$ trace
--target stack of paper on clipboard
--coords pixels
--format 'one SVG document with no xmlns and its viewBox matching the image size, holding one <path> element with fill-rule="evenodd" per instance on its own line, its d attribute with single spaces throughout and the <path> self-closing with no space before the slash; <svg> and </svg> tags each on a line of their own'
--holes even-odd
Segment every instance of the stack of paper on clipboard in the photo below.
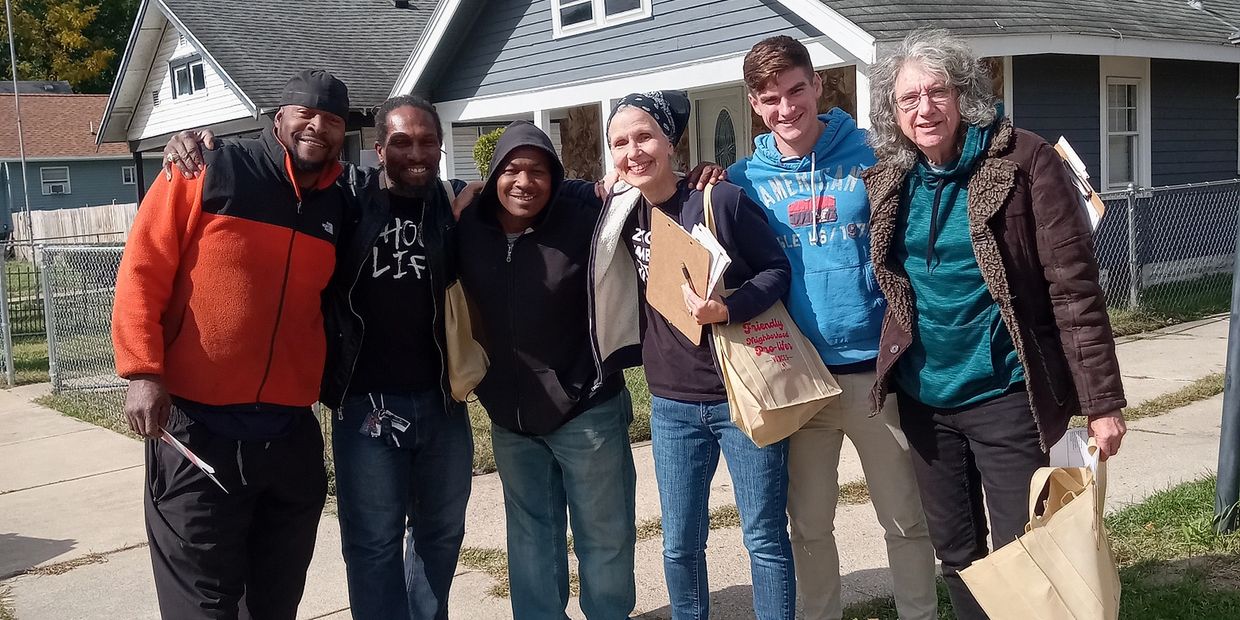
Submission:
<svg viewBox="0 0 1240 620">
<path fill-rule="evenodd" d="M 686 282 L 700 298 L 707 299 L 716 291 L 731 260 L 722 246 L 711 232 L 700 224 L 695 226 L 692 234 L 686 231 L 674 220 L 658 209 L 653 209 L 651 220 L 650 263 L 646 295 L 647 302 L 694 345 L 700 344 L 703 330 L 687 309 L 681 287 Z"/>
<path fill-rule="evenodd" d="M 1093 230 L 1097 230 L 1105 210 L 1104 204 L 1094 191 L 1089 182 L 1089 175 L 1085 165 L 1065 138 L 1061 136 L 1055 148 L 1063 160 L 1073 183 L 1079 193 Z"/>
<path fill-rule="evenodd" d="M 695 288 L 695 293 L 704 299 L 709 299 L 715 293 L 724 273 L 731 263 L 730 257 L 714 235 L 702 224 L 695 224 L 690 235 L 695 240 L 703 246 L 710 254 L 709 278 L 705 290 Z"/>
</svg>

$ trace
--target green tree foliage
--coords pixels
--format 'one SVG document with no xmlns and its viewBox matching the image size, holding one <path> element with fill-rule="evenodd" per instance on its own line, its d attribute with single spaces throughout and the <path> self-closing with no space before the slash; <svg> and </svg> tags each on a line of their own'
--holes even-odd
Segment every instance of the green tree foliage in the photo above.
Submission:
<svg viewBox="0 0 1240 620">
<path fill-rule="evenodd" d="M 473 151 L 473 157 L 480 174 L 484 179 L 488 177 L 492 160 L 498 140 L 506 128 L 498 128 L 480 136 L 475 145 Z"/>
<path fill-rule="evenodd" d="M 10 0 L 17 48 L 18 80 L 66 80 L 79 92 L 105 93 L 110 90 L 135 16 L 137 0 Z M 11 80 L 9 57 L 7 24 L 0 23 L 0 43 L 4 50 L 0 63 L 0 75 Z"/>
</svg>

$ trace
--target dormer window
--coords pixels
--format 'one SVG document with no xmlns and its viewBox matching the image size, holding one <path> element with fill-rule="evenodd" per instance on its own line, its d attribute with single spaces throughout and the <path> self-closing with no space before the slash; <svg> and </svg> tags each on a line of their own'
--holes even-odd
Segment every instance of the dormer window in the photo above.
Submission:
<svg viewBox="0 0 1240 620">
<path fill-rule="evenodd" d="M 205 93 L 205 71 L 203 61 L 198 56 L 184 60 L 176 61 L 170 64 L 170 70 L 173 82 L 172 94 L 174 99 L 194 95 L 200 93 Z"/>
<path fill-rule="evenodd" d="M 553 31 L 556 38 L 586 32 L 650 17 L 652 0 L 552 0 Z"/>
</svg>

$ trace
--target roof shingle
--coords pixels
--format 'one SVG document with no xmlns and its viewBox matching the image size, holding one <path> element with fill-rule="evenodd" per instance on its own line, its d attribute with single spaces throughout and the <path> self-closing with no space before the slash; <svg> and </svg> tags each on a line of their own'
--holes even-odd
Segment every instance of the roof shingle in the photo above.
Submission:
<svg viewBox="0 0 1240 620">
<path fill-rule="evenodd" d="M 908 0 L 878 3 L 874 0 L 819 0 L 862 28 L 880 41 L 900 39 L 912 30 L 925 26 L 945 28 L 964 36 L 1019 34 L 1071 34 L 1224 44 L 1236 29 L 1223 22 L 1240 23 L 1240 0 L 1204 0 L 1204 7 L 1216 15 L 1209 15 L 1192 8 L 1182 0 L 983 0 L 971 2 L 944 2 L 940 0 Z"/>
<path fill-rule="evenodd" d="M 424 29 L 436 4 L 433 0 L 413 0 L 408 8 L 396 8 L 391 0 L 216 0 L 208 3 L 197 0 L 162 0 L 240 88 L 259 108 L 275 108 L 286 79 L 303 68 L 324 68 L 340 79 L 349 87 L 351 107 L 358 109 L 377 106 L 386 99 Z"/>
<path fill-rule="evenodd" d="M 108 95 L 62 94 L 20 94 L 20 101 L 26 158 L 122 156 L 130 154 L 125 144 L 114 143 L 96 147 L 95 140 L 101 118 L 108 101 Z M 11 94 L 0 100 L 0 159 L 19 158 L 16 116 Z"/>
</svg>

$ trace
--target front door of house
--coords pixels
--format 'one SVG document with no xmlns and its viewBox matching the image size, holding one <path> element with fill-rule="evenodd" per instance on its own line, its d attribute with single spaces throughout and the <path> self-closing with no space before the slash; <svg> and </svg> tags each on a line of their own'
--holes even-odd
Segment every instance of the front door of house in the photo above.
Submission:
<svg viewBox="0 0 1240 620">
<path fill-rule="evenodd" d="M 701 161 L 711 161 L 726 167 L 748 156 L 751 152 L 750 131 L 750 110 L 741 87 L 695 94 L 693 103 L 694 113 L 694 145 L 696 149 L 694 164 Z"/>
</svg>

